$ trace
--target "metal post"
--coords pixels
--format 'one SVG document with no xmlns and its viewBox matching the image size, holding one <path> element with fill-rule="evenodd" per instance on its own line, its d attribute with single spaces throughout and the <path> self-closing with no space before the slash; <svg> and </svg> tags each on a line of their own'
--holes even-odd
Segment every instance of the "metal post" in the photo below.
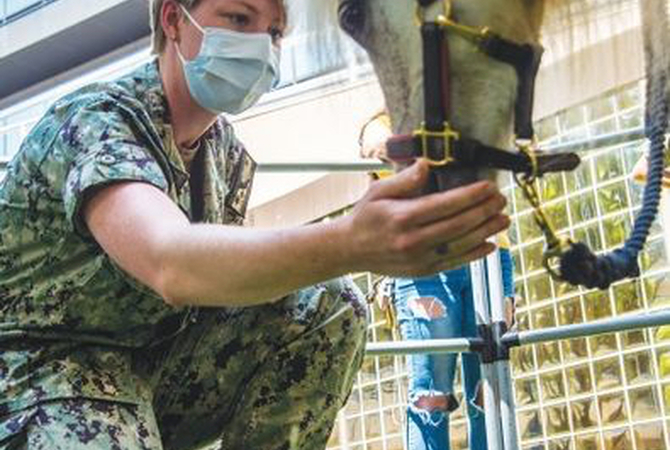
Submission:
<svg viewBox="0 0 670 450">
<path fill-rule="evenodd" d="M 483 392 L 487 441 L 488 450 L 504 450 L 504 442 L 501 427 L 500 414 L 497 370 L 492 363 L 481 363 L 481 388 Z M 470 264 L 472 289 L 477 325 L 481 328 L 492 324 L 489 302 L 489 294 L 485 261 L 479 260 Z"/>
<path fill-rule="evenodd" d="M 258 173 L 287 173 L 310 172 L 372 172 L 382 170 L 392 170 L 391 164 L 367 161 L 339 162 L 314 162 L 304 161 L 302 162 L 273 162 L 260 163 L 258 167 Z M 612 146 L 645 138 L 644 128 L 634 129 L 593 138 L 545 147 L 542 150 L 548 153 L 581 152 Z M 0 160 L 0 169 L 6 168 L 9 160 Z"/>
<path fill-rule="evenodd" d="M 330 162 L 313 162 L 306 161 L 302 162 L 289 162 L 261 163 L 256 170 L 260 173 L 291 173 L 314 172 L 374 172 L 384 170 L 393 170 L 392 165 L 373 161 Z"/>
<path fill-rule="evenodd" d="M 646 138 L 645 131 L 643 127 L 633 129 L 609 134 L 583 140 L 549 146 L 541 149 L 549 153 L 585 152 L 585 151 L 601 149 L 605 147 L 613 146 Z"/>
<path fill-rule="evenodd" d="M 503 359 L 493 362 L 497 377 L 499 400 L 497 407 L 499 408 L 503 441 L 505 450 L 518 450 L 519 446 L 515 408 L 514 392 L 509 359 Z M 491 309 L 491 321 L 493 325 L 493 335 L 496 345 L 500 345 L 502 326 L 506 323 L 505 304 L 502 269 L 500 258 L 500 249 L 487 257 L 487 270 Z"/>
<path fill-rule="evenodd" d="M 380 342 L 367 344 L 366 349 L 366 355 L 370 356 L 391 355 L 405 355 L 427 353 L 437 354 L 440 353 L 453 353 L 474 352 L 479 350 L 483 344 L 483 340 L 479 338 L 458 338 L 456 339 L 435 339 L 419 341 Z"/>
</svg>

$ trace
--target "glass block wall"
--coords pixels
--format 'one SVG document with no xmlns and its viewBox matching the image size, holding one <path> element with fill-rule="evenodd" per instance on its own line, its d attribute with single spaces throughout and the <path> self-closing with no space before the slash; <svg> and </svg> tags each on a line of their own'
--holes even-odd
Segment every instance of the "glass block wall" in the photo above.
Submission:
<svg viewBox="0 0 670 450">
<path fill-rule="evenodd" d="M 657 359 L 668 348 L 654 329 L 537 345 L 513 351 L 513 360 L 520 435 L 524 449 L 665 449 L 667 440 L 666 410 L 670 405 L 663 404 L 663 384 Z M 541 268 L 541 252 L 544 244 L 532 222 L 529 207 L 517 191 L 510 188 L 509 193 L 515 223 L 511 233 L 517 265 L 517 289 L 523 300 L 518 309 L 517 316 L 521 329 L 536 329 L 636 313 L 661 308 L 666 301 L 668 267 L 662 230 L 658 223 L 653 227 L 648 246 L 641 259 L 643 273 L 639 280 L 622 282 L 603 292 L 574 288 L 551 280 Z M 556 226 L 565 234 L 598 250 L 609 250 L 620 246 L 631 228 L 635 213 L 639 210 L 642 190 L 631 178 L 631 170 L 645 150 L 643 141 L 593 151 L 585 155 L 581 167 L 573 173 L 548 177 L 542 187 L 543 200 Z M 593 137 L 642 126 L 643 84 L 636 83 L 544 120 L 539 125 L 540 139 L 548 144 Z"/>
<path fill-rule="evenodd" d="M 628 450 L 660 450 L 669 448 L 670 399 L 664 401 L 663 390 L 670 387 L 670 377 L 660 375 L 659 357 L 670 352 L 670 338 L 653 329 L 530 346 L 513 350 L 513 368 L 520 440 L 523 449 Z M 508 179 L 504 190 L 508 196 L 514 223 L 510 233 L 516 262 L 516 286 L 521 299 L 516 312 L 520 330 L 529 330 L 637 313 L 664 307 L 670 297 L 670 283 L 664 237 L 660 225 L 654 225 L 648 246 L 641 259 L 642 275 L 639 280 L 622 282 L 603 292 L 574 288 L 551 280 L 541 267 L 543 240 L 531 217 L 528 205 Z M 561 233 L 585 242 L 599 251 L 618 247 L 630 230 L 634 216 L 640 205 L 642 188 L 632 181 L 631 170 L 645 150 L 644 142 L 631 142 L 613 147 L 595 150 L 583 155 L 583 163 L 576 172 L 548 177 L 542 185 L 542 195 L 549 214 Z M 387 356 L 366 359 L 349 402 L 341 413 L 328 447 L 333 450 L 356 449 L 396 450 L 404 448 L 403 434 L 407 379 L 404 358 Z M 541 141 L 546 145 L 590 138 L 643 126 L 643 83 L 635 83 L 543 120 L 537 125 Z M 467 426 L 463 406 L 451 417 L 452 449 L 467 449 Z M 377 307 L 372 305 L 369 341 L 386 341 L 394 339 Z M 366 292 L 374 281 L 371 275 L 358 275 L 357 282 Z"/>
</svg>

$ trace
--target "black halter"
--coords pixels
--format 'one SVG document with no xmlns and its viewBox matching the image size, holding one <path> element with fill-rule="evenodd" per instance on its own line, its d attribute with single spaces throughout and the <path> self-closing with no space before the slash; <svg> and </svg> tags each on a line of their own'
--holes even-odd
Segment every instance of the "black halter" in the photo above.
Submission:
<svg viewBox="0 0 670 450">
<path fill-rule="evenodd" d="M 518 81 L 515 109 L 515 131 L 517 142 L 531 143 L 535 138 L 532 121 L 535 82 L 543 51 L 541 46 L 530 44 L 518 44 L 501 37 L 487 29 L 477 29 L 452 22 L 448 8 L 434 21 L 428 21 L 421 17 L 423 9 L 440 0 L 418 0 L 419 7 L 417 14 L 421 21 L 424 67 L 424 124 L 410 136 L 395 136 L 387 142 L 388 157 L 394 161 L 402 163 L 417 157 L 424 157 L 432 164 L 437 181 L 431 190 L 442 190 L 445 183 L 440 179 L 448 176 L 445 169 L 452 166 L 492 168 L 538 176 L 550 172 L 574 170 L 581 161 L 576 154 L 540 155 L 533 157 L 523 152 L 511 152 L 485 145 L 479 141 L 462 136 L 450 126 L 451 95 L 449 46 L 447 34 L 453 32 L 472 42 L 486 55 L 515 68 Z"/>
</svg>

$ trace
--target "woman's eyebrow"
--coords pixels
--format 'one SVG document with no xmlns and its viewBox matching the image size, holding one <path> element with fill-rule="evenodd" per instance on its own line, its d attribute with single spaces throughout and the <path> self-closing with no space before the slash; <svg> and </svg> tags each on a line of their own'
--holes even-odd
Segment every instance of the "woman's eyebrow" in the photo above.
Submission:
<svg viewBox="0 0 670 450">
<path fill-rule="evenodd" d="M 255 14 L 259 14 L 259 10 L 253 5 L 248 3 L 243 0 L 229 0 L 233 3 L 243 7 Z"/>
</svg>

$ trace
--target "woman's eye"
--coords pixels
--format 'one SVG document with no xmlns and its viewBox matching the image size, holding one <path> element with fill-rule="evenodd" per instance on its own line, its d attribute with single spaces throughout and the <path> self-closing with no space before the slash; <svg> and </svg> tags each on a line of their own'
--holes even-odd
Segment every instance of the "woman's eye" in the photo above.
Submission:
<svg viewBox="0 0 670 450">
<path fill-rule="evenodd" d="M 352 36 L 356 36 L 363 28 L 365 23 L 365 13 L 360 0 L 345 0 L 340 4 L 338 12 L 340 25 L 344 31 Z"/>
<path fill-rule="evenodd" d="M 244 14 L 233 13 L 229 13 L 225 15 L 225 17 L 231 25 L 238 27 L 244 27 L 249 25 L 251 21 L 249 17 Z"/>
</svg>

